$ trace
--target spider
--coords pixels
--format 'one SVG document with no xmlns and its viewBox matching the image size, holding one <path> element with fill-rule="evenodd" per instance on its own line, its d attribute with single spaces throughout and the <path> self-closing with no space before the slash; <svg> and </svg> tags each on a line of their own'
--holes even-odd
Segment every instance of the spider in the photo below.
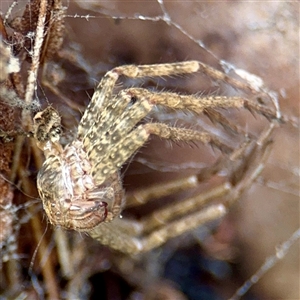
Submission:
<svg viewBox="0 0 300 300">
<path fill-rule="evenodd" d="M 148 65 L 128 65 L 117 67 L 106 73 L 96 89 L 91 100 L 80 121 L 76 138 L 64 148 L 60 142 L 61 129 L 59 113 L 50 106 L 35 115 L 33 133 L 39 148 L 44 152 L 46 159 L 38 174 L 37 185 L 44 209 L 51 223 L 60 227 L 88 233 L 91 237 L 112 248 L 131 255 L 148 251 L 159 246 L 168 240 L 212 220 L 220 218 L 226 214 L 228 208 L 255 179 L 261 170 L 270 148 L 270 137 L 275 123 L 271 120 L 276 119 L 276 114 L 266 106 L 240 97 L 229 97 L 221 96 L 199 97 L 168 92 L 153 92 L 143 88 L 126 88 L 117 93 L 112 92 L 120 75 L 132 78 L 188 74 L 201 71 L 215 80 L 223 80 L 237 88 L 256 92 L 252 86 L 233 78 L 198 61 L 186 61 L 184 62 Z M 172 194 L 184 188 L 194 187 L 203 179 L 217 173 L 220 169 L 220 162 L 216 162 L 214 166 L 195 175 L 182 179 L 134 193 L 126 199 L 120 176 L 120 167 L 144 145 L 151 134 L 175 141 L 197 141 L 217 147 L 229 157 L 226 167 L 230 169 L 230 175 L 226 181 L 217 187 L 199 195 L 161 209 L 140 221 L 129 220 L 119 217 L 127 200 L 127 206 L 145 202 L 154 197 Z M 143 118 L 147 116 L 156 105 L 164 106 L 176 110 L 188 110 L 197 114 L 205 113 L 214 118 L 224 126 L 234 131 L 238 128 L 212 109 L 219 108 L 244 108 L 261 114 L 271 121 L 263 133 L 256 139 L 245 136 L 244 142 L 237 148 L 228 145 L 209 132 L 169 126 L 162 123 L 139 123 Z M 224 199 L 208 206 L 204 204 L 217 199 Z"/>
</svg>

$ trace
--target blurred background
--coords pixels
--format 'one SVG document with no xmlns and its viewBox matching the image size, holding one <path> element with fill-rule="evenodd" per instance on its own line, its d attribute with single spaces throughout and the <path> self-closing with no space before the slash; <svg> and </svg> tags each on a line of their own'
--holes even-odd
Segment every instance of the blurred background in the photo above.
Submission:
<svg viewBox="0 0 300 300">
<path fill-rule="evenodd" d="M 163 2 L 151 0 L 138 2 L 122 1 L 65 2 L 65 36 L 62 48 L 44 67 L 40 74 L 38 96 L 44 107 L 52 103 L 62 115 L 66 141 L 72 139 L 83 109 L 87 105 L 95 87 L 105 72 L 116 66 L 126 64 L 148 64 L 196 59 L 219 69 L 222 61 L 232 64 L 233 68 L 245 70 L 262 78 L 266 87 L 278 93 L 281 112 L 287 121 L 276 129 L 273 135 L 273 149 L 262 174 L 223 220 L 171 241 L 159 249 L 134 259 L 120 255 L 77 233 L 65 232 L 56 233 L 53 227 L 48 225 L 35 191 L 36 166 L 28 159 L 26 163 L 27 174 L 18 176 L 12 189 L 7 193 L 13 200 L 6 206 L 2 203 L 2 221 L 6 218 L 10 221 L 0 225 L 3 235 L 2 244 L 1 299 L 53 299 L 55 293 L 49 293 L 48 286 L 58 290 L 59 299 L 226 299 L 233 295 L 237 288 L 260 268 L 266 259 L 276 251 L 276 247 L 288 239 L 299 226 L 299 4 L 295 2 L 255 2 L 233 1 L 211 2 Z M 199 154 L 199 148 L 172 144 L 153 138 L 122 171 L 125 190 L 131 191 L 148 185 L 183 177 L 196 171 L 198 165 L 207 163 L 208 154 Z M 242 299 L 299 299 L 299 242 L 290 249 L 287 255 L 260 279 Z M 204 78 L 182 76 L 178 79 L 160 79 L 154 83 L 139 81 L 153 88 L 165 89 L 186 93 L 221 94 L 228 91 Z M 70 268 L 61 265 L 63 260 L 59 256 L 57 242 L 60 238 L 69 242 L 69 249 L 65 253 L 72 256 Z M 236 112 L 231 115 L 244 129 L 251 128 L 256 132 L 260 130 L 261 118 L 236 118 Z M 51 262 L 56 282 L 51 284 L 42 271 L 46 260 Z M 22 15 L 27 1 L 18 1 L 11 13 L 10 20 Z M 23 175 L 29 178 L 32 192 L 28 195 L 18 189 Z M 39 235 L 46 247 L 38 247 L 37 228 L 32 223 L 32 217 L 37 219 L 45 235 Z M 3 19 L 12 2 L 2 2 L 0 7 Z M 150 117 L 161 119 L 168 118 L 168 114 L 156 112 Z M 122 86 L 133 86 L 134 80 L 124 79 Z M 51 88 L 42 81 L 46 78 L 55 86 Z M 16 109 L 16 124 L 20 119 L 20 110 Z M 188 196 L 187 192 L 177 196 L 182 198 Z M 43 253 L 36 256 L 35 250 Z M 25 150 L 29 158 L 31 151 Z M 136 211 L 137 216 L 143 212 Z"/>
</svg>

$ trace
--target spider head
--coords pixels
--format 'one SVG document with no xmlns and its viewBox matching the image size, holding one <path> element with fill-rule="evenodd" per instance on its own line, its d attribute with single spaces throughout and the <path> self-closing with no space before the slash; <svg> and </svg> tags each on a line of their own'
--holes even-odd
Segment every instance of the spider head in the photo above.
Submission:
<svg viewBox="0 0 300 300">
<path fill-rule="evenodd" d="M 34 118 L 34 128 L 33 133 L 34 137 L 37 141 L 38 147 L 45 151 L 46 144 L 50 144 L 48 142 L 55 144 L 59 142 L 61 131 L 61 119 L 58 113 L 55 109 L 51 107 L 47 107 L 46 109 L 42 111 L 37 113 Z"/>
</svg>

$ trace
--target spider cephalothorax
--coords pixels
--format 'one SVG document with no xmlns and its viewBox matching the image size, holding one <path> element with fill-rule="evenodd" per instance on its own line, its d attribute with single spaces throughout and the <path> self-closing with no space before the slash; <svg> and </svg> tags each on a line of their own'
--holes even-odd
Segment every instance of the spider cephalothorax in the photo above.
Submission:
<svg viewBox="0 0 300 300">
<path fill-rule="evenodd" d="M 112 211 L 115 211 L 117 205 L 113 203 L 116 197 L 121 197 L 120 193 L 115 194 L 113 186 L 115 181 L 119 181 L 118 172 L 107 179 L 105 183 L 97 184 L 91 175 L 91 166 L 89 160 L 80 140 L 75 140 L 64 148 L 59 144 L 60 126 L 60 119 L 58 113 L 51 107 L 49 107 L 42 112 L 37 114 L 34 119 L 35 125 L 35 135 L 40 147 L 42 147 L 47 157 L 38 175 L 37 182 L 38 188 L 40 195 L 43 200 L 43 205 L 51 223 L 69 229 L 86 230 L 94 227 L 98 224 L 110 218 L 111 212 L 107 212 L 113 204 Z M 43 118 L 46 123 L 42 122 Z"/>
</svg>

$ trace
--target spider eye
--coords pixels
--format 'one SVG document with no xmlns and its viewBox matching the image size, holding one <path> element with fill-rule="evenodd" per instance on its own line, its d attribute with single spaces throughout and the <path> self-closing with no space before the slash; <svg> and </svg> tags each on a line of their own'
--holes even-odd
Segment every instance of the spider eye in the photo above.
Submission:
<svg viewBox="0 0 300 300">
<path fill-rule="evenodd" d="M 137 101 L 137 97 L 136 96 L 132 96 L 130 101 L 130 105 L 132 105 L 136 103 Z"/>
<path fill-rule="evenodd" d="M 59 127 L 55 128 L 54 132 L 55 130 L 55 133 L 60 134 L 61 133 L 61 129 L 62 128 Z"/>
</svg>

